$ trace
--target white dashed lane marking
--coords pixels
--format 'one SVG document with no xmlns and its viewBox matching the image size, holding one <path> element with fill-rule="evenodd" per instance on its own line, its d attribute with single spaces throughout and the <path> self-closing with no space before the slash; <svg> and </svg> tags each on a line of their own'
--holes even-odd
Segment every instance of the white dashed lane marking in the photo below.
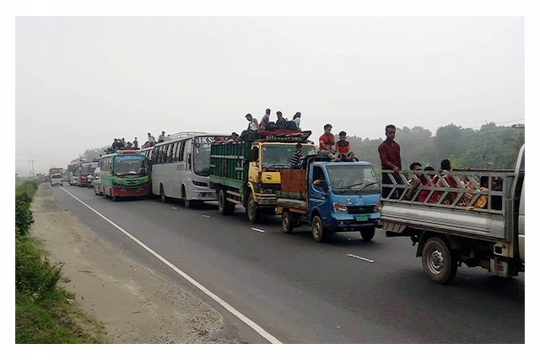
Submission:
<svg viewBox="0 0 540 360">
<path fill-rule="evenodd" d="M 250 228 L 253 230 L 258 232 L 265 233 L 265 231 L 260 229 L 254 228 Z"/>
<path fill-rule="evenodd" d="M 359 259 L 367 262 L 374 263 L 374 260 L 369 259 L 361 257 L 357 255 L 351 254 L 347 254 L 347 256 Z"/>
</svg>

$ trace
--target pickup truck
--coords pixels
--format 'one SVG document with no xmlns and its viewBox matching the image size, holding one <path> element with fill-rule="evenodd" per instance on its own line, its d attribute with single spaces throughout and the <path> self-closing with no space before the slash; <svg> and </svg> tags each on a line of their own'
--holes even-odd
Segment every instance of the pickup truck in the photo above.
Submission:
<svg viewBox="0 0 540 360">
<path fill-rule="evenodd" d="M 382 184 L 383 192 L 381 216 L 387 236 L 410 236 L 414 245 L 418 245 L 416 256 L 421 257 L 424 270 L 431 280 L 441 284 L 446 284 L 452 281 L 456 274 L 458 266 L 465 264 L 470 267 L 479 266 L 486 269 L 492 274 L 503 277 L 512 277 L 524 270 L 525 257 L 525 145 L 521 148 L 514 170 L 484 170 L 453 171 L 445 175 L 434 172 L 418 172 L 400 171 L 398 179 L 391 171 L 386 171 L 392 184 Z M 411 181 L 421 180 L 422 185 L 411 195 Z"/>
<path fill-rule="evenodd" d="M 311 142 L 300 138 L 289 137 L 273 138 L 253 141 L 218 142 L 211 144 L 210 167 L 210 175 L 209 182 L 210 188 L 215 189 L 218 200 L 219 212 L 223 215 L 229 215 L 234 213 L 235 205 L 245 206 L 248 219 L 253 223 L 259 222 L 262 215 L 268 214 L 275 215 L 276 197 L 276 191 L 280 189 L 281 180 L 279 169 L 288 168 L 297 143 L 302 142 L 304 155 L 315 153 L 315 145 Z"/>
<path fill-rule="evenodd" d="M 364 241 L 371 241 L 374 236 L 376 227 L 380 226 L 380 181 L 371 163 L 363 161 L 351 162 L 329 162 L 327 158 L 319 158 L 315 156 L 308 156 L 305 161 L 305 169 L 289 169 L 280 171 L 282 180 L 281 188 L 277 193 L 277 214 L 281 214 L 283 230 L 287 233 L 292 233 L 293 229 L 304 224 L 311 225 L 313 239 L 318 242 L 326 240 L 328 233 L 348 231 L 359 231 Z"/>
</svg>

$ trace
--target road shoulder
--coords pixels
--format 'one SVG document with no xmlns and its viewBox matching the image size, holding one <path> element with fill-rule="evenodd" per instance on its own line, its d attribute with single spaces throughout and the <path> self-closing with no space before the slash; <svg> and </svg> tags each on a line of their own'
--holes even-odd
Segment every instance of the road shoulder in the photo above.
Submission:
<svg viewBox="0 0 540 360">
<path fill-rule="evenodd" d="M 70 281 L 62 284 L 66 289 L 76 294 L 76 300 L 84 311 L 92 315 L 104 324 L 106 341 L 112 343 L 239 343 L 235 329 L 229 325 L 224 327 L 224 319 L 218 312 L 191 294 L 167 281 L 152 271 L 124 255 L 121 251 L 99 237 L 80 221 L 70 212 L 60 207 L 55 200 L 50 185 L 42 184 L 36 193 L 32 208 L 35 221 L 31 235 L 43 246 L 52 262 L 63 263 L 63 273 Z"/>
</svg>

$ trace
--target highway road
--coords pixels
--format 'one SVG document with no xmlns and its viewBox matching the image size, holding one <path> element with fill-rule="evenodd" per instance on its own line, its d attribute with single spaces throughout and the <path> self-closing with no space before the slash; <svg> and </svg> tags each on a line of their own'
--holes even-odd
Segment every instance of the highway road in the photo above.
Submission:
<svg viewBox="0 0 540 360">
<path fill-rule="evenodd" d="M 221 313 L 230 327 L 246 343 L 268 343 L 266 339 L 126 235 L 73 197 L 73 195 L 139 240 L 283 343 L 524 343 L 525 287 L 525 274 L 513 279 L 505 279 L 491 276 L 483 269 L 460 267 L 453 283 L 447 286 L 438 285 L 430 281 L 423 271 L 420 259 L 415 257 L 416 249 L 408 238 L 386 238 L 380 230 L 372 243 L 361 242 L 359 233 L 345 233 L 336 235 L 331 243 L 315 243 L 308 227 L 299 228 L 291 236 L 282 232 L 279 217 L 267 217 L 265 223 L 254 225 L 246 220 L 243 209 L 238 208 L 233 216 L 220 216 L 216 204 L 208 203 L 196 209 L 186 209 L 178 202 L 164 204 L 157 200 L 126 200 L 118 202 L 94 195 L 93 190 L 66 186 L 54 188 L 53 193 L 60 206 L 70 211 L 101 237 L 152 270 L 197 296 Z"/>
</svg>

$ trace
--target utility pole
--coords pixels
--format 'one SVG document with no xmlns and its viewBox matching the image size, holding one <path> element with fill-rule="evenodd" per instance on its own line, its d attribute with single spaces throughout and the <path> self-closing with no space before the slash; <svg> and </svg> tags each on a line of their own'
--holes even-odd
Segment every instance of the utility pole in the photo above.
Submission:
<svg viewBox="0 0 540 360">
<path fill-rule="evenodd" d="M 35 175 L 34 168 L 34 160 L 31 160 L 32 168 L 32 177 L 36 176 Z"/>
</svg>

